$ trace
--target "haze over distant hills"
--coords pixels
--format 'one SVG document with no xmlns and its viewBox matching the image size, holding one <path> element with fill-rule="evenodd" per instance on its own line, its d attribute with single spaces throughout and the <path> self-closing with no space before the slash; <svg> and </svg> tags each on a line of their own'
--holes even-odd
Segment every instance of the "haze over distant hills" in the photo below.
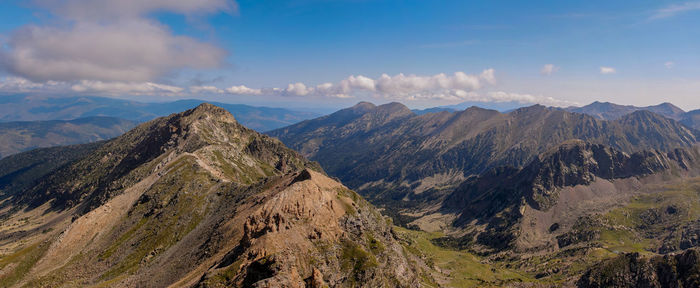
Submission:
<svg viewBox="0 0 700 288">
<path fill-rule="evenodd" d="M 20 152 L 42 147 L 47 147 L 87 143 L 110 139 L 122 134 L 135 126 L 137 122 L 110 117 L 93 116 L 74 120 L 27 121 L 13 122 L 0 122 L 0 158 Z"/>
<path fill-rule="evenodd" d="M 652 106 L 640 107 L 629 105 L 621 105 L 608 102 L 599 102 L 597 101 L 581 107 L 570 107 L 566 109 L 567 111 L 587 114 L 595 117 L 599 119 L 610 120 L 614 120 L 636 111 L 644 110 L 653 112 L 671 119 L 678 120 L 682 119 L 683 115 L 685 112 L 680 108 L 670 103 L 664 103 Z"/>
<path fill-rule="evenodd" d="M 113 117 L 141 122 L 193 108 L 206 101 L 200 100 L 180 100 L 171 102 L 155 103 L 149 103 L 101 97 L 46 97 L 22 94 L 0 96 L 0 120 L 5 122 L 14 121 L 59 120 L 70 120 L 93 116 L 100 116 Z M 226 109 L 245 125 L 258 131 L 266 131 L 296 123 L 303 120 L 321 116 L 313 112 L 296 111 L 282 108 L 258 107 L 239 104 L 230 104 L 211 102 Z"/>
<path fill-rule="evenodd" d="M 419 115 L 444 111 L 458 111 L 467 109 L 471 107 L 478 107 L 486 109 L 495 110 L 501 112 L 507 112 L 519 108 L 523 107 L 528 105 L 517 102 L 481 102 L 469 101 L 452 105 L 440 106 L 431 108 L 423 109 L 412 109 L 413 112 Z"/>
</svg>

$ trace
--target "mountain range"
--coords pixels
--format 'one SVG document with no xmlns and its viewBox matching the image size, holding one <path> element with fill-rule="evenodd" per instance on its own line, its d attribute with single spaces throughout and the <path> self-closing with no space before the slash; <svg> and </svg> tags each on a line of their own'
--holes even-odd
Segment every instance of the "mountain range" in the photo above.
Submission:
<svg viewBox="0 0 700 288">
<path fill-rule="evenodd" d="M 316 163 L 310 162 L 278 141 L 242 126 L 225 109 L 203 103 L 194 109 L 149 121 L 114 139 L 93 144 L 36 150 L 11 156 L 17 172 L 34 168 L 39 157 L 49 162 L 55 154 L 66 155 L 80 147 L 81 152 L 30 184 L 4 174 L 6 184 L 3 193 L 0 249 L 6 253 L 0 260 L 2 287 L 111 286 L 163 287 L 170 285 L 204 287 L 321 287 L 338 285 L 372 287 L 388 286 L 418 287 L 419 260 L 404 253 L 387 219 L 354 192 L 327 176 Z M 49 149 L 59 149 L 50 153 L 37 153 Z"/>
<path fill-rule="evenodd" d="M 0 121 L 4 122 L 21 121 L 66 120 L 96 116 L 114 117 L 138 122 L 142 122 L 193 108 L 203 103 L 203 100 L 180 100 L 171 102 L 153 103 L 146 103 L 127 100 L 99 97 L 51 97 L 26 94 L 17 94 L 0 96 Z M 239 104 L 213 103 L 224 108 L 234 115 L 240 122 L 249 127 L 258 131 L 266 131 L 296 123 L 303 120 L 321 116 L 313 112 L 296 111 L 282 108 L 258 107 Z"/>
<path fill-rule="evenodd" d="M 269 133 L 311 159 L 319 162 L 329 174 L 337 177 L 377 205 L 393 203 L 389 206 L 410 206 L 424 201 L 411 201 L 412 197 L 439 197 L 440 191 L 454 186 L 471 175 L 477 175 L 497 166 L 523 166 L 539 154 L 567 140 L 579 139 L 592 143 L 603 144 L 627 153 L 653 149 L 665 151 L 681 147 L 690 147 L 697 141 L 698 131 L 648 111 L 637 111 L 616 120 L 600 120 L 588 115 L 538 105 L 522 108 L 506 113 L 474 107 L 458 112 L 442 112 L 417 115 L 399 102 L 377 106 L 367 103 L 360 104 L 320 118 L 304 121 Z"/>
<path fill-rule="evenodd" d="M 637 111 L 649 111 L 665 117 L 671 119 L 678 121 L 689 127 L 696 129 L 700 129 L 700 109 L 687 112 L 676 106 L 667 102 L 652 106 L 641 107 L 629 105 L 621 105 L 608 102 L 600 102 L 596 101 L 588 105 L 580 107 L 570 107 L 565 109 L 566 111 L 581 113 L 590 115 L 599 119 L 608 120 L 614 120 Z"/>
<path fill-rule="evenodd" d="M 72 120 L 30 121 L 14 122 L 0 122 L 0 158 L 21 152 L 42 147 L 48 147 L 95 142 L 110 139 L 120 135 L 129 130 L 136 125 L 136 122 L 122 119 L 109 117 L 94 116 Z"/>
<path fill-rule="evenodd" d="M 700 171 L 700 148 L 697 143 L 699 132 L 675 120 L 645 109 L 639 109 L 612 119 L 603 119 L 591 115 L 535 105 L 506 113 L 474 107 L 461 111 L 443 111 L 418 115 L 398 102 L 377 106 L 370 103 L 359 104 L 326 116 L 301 122 L 269 133 L 321 165 L 331 175 L 339 178 L 405 227 L 445 235 L 430 240 L 437 246 L 469 252 L 498 267 L 513 268 L 536 279 L 524 280 L 558 286 L 587 286 L 581 277 L 596 264 L 623 252 L 663 255 L 683 251 L 700 244 L 700 211 L 693 204 L 700 196 L 694 190 Z"/>
<path fill-rule="evenodd" d="M 347 109 L 262 134 L 243 126 L 227 109 L 208 104 L 145 122 L 113 139 L 85 144 L 36 149 L 0 158 L 0 282 L 2 287 L 111 286 L 146 287 L 479 287 L 636 287 L 646 282 L 651 287 L 695 287 L 700 273 L 700 193 L 700 132 L 679 121 L 690 112 L 678 112 L 676 117 L 661 114 L 677 111 L 668 105 L 605 117 L 536 105 L 503 112 L 474 107 L 461 111 L 442 111 L 419 114 L 396 102 L 377 106 L 365 101 Z"/>
</svg>

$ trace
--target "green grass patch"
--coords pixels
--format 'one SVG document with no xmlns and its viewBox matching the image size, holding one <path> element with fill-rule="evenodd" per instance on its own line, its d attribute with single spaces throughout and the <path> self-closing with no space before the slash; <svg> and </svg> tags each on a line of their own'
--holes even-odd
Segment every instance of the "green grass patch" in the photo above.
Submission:
<svg viewBox="0 0 700 288">
<path fill-rule="evenodd" d="M 0 258 L 0 270 L 7 268 L 11 269 L 10 271 L 3 274 L 0 278 L 0 286 L 5 287 L 9 287 L 16 283 L 24 277 L 48 249 L 50 243 L 44 242 L 40 242 L 28 246 L 12 254 Z M 12 265 L 12 268 L 7 266 Z"/>
<path fill-rule="evenodd" d="M 454 287 L 496 287 L 504 285 L 508 283 L 527 282 L 535 282 L 535 280 L 517 271 L 483 263 L 479 257 L 465 251 L 451 250 L 434 245 L 431 240 L 445 236 L 441 233 L 431 233 L 423 231 L 417 231 L 395 226 L 394 229 L 404 241 L 404 247 L 411 253 L 424 259 L 427 265 L 432 268 L 436 268 L 448 274 L 451 281 L 449 286 Z M 423 284 L 429 287 L 435 287 L 434 283 L 424 276 L 422 280 Z"/>
</svg>

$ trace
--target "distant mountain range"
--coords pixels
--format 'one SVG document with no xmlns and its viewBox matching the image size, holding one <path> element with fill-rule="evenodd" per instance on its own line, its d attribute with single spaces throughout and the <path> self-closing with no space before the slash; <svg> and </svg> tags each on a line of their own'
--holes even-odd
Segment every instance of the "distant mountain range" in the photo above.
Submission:
<svg viewBox="0 0 700 288">
<path fill-rule="evenodd" d="M 137 122 L 118 118 L 96 116 L 71 120 L 31 121 L 9 122 L 0 122 L 0 158 L 20 152 L 42 147 L 47 147 L 87 143 L 110 139 L 120 135 L 134 127 Z"/>
<path fill-rule="evenodd" d="M 400 205 L 415 203 L 409 199 L 426 197 L 423 191 L 451 186 L 471 175 L 477 175 L 492 167 L 507 165 L 518 167 L 524 165 L 537 155 L 567 140 L 576 139 L 605 145 L 629 153 L 651 149 L 666 151 L 676 148 L 693 146 L 697 139 L 698 132 L 675 121 L 647 111 L 637 111 L 615 120 L 600 120 L 591 116 L 537 105 L 518 109 L 508 113 L 474 107 L 458 112 L 442 112 L 417 115 L 400 103 L 392 103 L 379 106 L 364 102 L 353 107 L 325 116 L 272 131 L 270 135 L 274 136 L 311 159 L 319 162 L 329 174 L 337 177 L 379 205 L 390 202 Z"/>
<path fill-rule="evenodd" d="M 599 119 L 610 120 L 618 119 L 625 115 L 638 111 L 649 111 L 677 121 L 689 127 L 696 129 L 700 129 L 700 109 L 687 112 L 676 106 L 670 103 L 664 103 L 652 106 L 640 107 L 629 105 L 620 105 L 608 102 L 599 102 L 597 101 L 582 107 L 572 107 L 566 108 L 567 111 L 587 114 L 595 117 Z"/>
<path fill-rule="evenodd" d="M 485 109 L 495 110 L 501 112 L 507 112 L 526 106 L 528 106 L 518 102 L 485 102 L 469 101 L 452 105 L 448 105 L 435 107 L 424 109 L 412 109 L 413 112 L 419 115 L 430 113 L 434 113 L 444 111 L 453 112 L 467 109 L 471 107 L 479 107 Z"/>
<path fill-rule="evenodd" d="M 147 103 L 110 98 L 96 97 L 50 97 L 20 94 L 16 95 L 0 95 L 0 122 L 51 120 L 69 120 L 94 116 L 114 117 L 138 122 L 142 122 L 193 108 L 204 102 L 203 100 L 182 100 L 160 103 Z M 267 131 L 296 123 L 303 120 L 321 116 L 316 113 L 290 110 L 281 108 L 260 107 L 238 104 L 230 104 L 211 102 L 224 108 L 233 114 L 236 119 L 248 127 L 260 131 Z"/>
<path fill-rule="evenodd" d="M 596 101 L 588 105 L 580 107 L 571 107 L 564 109 L 568 111 L 587 114 L 603 120 L 613 120 L 618 119 L 625 115 L 641 110 L 648 111 L 661 115 L 668 118 L 680 121 L 684 118 L 685 111 L 678 107 L 670 103 L 664 103 L 652 106 L 640 107 L 629 105 L 621 105 L 608 102 L 600 102 Z"/>
</svg>

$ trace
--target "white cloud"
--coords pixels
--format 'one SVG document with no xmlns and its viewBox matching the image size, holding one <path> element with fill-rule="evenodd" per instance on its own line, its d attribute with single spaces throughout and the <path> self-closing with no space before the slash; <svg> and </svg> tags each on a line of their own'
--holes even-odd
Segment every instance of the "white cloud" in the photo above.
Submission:
<svg viewBox="0 0 700 288">
<path fill-rule="evenodd" d="M 223 94 L 225 91 L 222 89 L 218 88 L 214 86 L 189 86 L 189 91 L 194 94 L 200 94 L 204 93 L 215 94 Z"/>
<path fill-rule="evenodd" d="M 172 71 L 183 68 L 205 68 L 218 67 L 227 53 L 212 45 L 200 42 L 188 37 L 173 35 L 162 26 L 145 20 L 134 20 L 113 25 L 104 25 L 93 23 L 77 23 L 69 28 L 62 28 L 31 26 L 25 27 L 15 32 L 8 42 L 10 49 L 0 53 L 5 67 L 10 73 L 36 81 L 46 81 L 50 80 L 63 81 L 89 80 L 112 81 L 151 81 Z"/>
<path fill-rule="evenodd" d="M 481 74 L 480 77 L 488 83 L 492 85 L 495 85 L 496 83 L 495 70 L 492 68 L 484 70 Z"/>
<path fill-rule="evenodd" d="M 185 89 L 177 86 L 150 82 L 109 82 L 89 80 L 83 80 L 74 82 L 56 81 L 36 82 L 20 77 L 6 77 L 0 80 L 0 92 L 32 92 L 55 93 L 77 93 L 95 95 L 160 95 L 169 96 L 182 95 Z"/>
<path fill-rule="evenodd" d="M 511 93 L 500 91 L 490 92 L 487 97 L 484 98 L 480 101 L 487 102 L 517 102 L 523 104 L 541 104 L 547 106 L 566 107 L 574 105 L 578 105 L 579 103 L 542 96 L 527 94 Z"/>
<path fill-rule="evenodd" d="M 37 0 L 40 6 L 46 8 L 56 17 L 51 22 L 52 26 L 27 25 L 13 31 L 4 46 L 0 46 L 0 67 L 14 75 L 37 82 L 51 81 L 74 81 L 89 80 L 109 82 L 152 82 L 163 76 L 184 68 L 205 69 L 220 67 L 228 52 L 213 45 L 188 37 L 174 34 L 164 25 L 147 17 L 150 13 L 166 11 L 186 15 L 199 15 L 221 11 L 230 11 L 235 8 L 235 2 L 224 0 L 158 0 L 152 1 L 130 0 Z"/>
<path fill-rule="evenodd" d="M 546 64 L 541 68 L 540 72 L 542 76 L 543 75 L 547 76 L 551 75 L 559 70 L 559 67 L 556 66 L 552 64 Z"/>
<path fill-rule="evenodd" d="M 307 88 L 305 84 L 301 83 L 297 83 L 289 84 L 287 88 L 283 92 L 298 96 L 304 96 L 312 92 L 314 88 Z"/>
<path fill-rule="evenodd" d="M 72 85 L 70 90 L 83 93 L 87 92 L 118 95 L 122 94 L 141 95 L 172 95 L 181 93 L 184 89 L 180 87 L 168 85 L 149 82 L 107 82 L 86 80 L 82 80 L 80 83 Z"/>
<path fill-rule="evenodd" d="M 359 94 L 367 94 L 377 97 L 399 100 L 406 99 L 410 100 L 419 99 L 459 99 L 470 91 L 478 90 L 486 84 L 496 84 L 495 70 L 487 69 L 476 75 L 470 75 L 463 72 L 457 72 L 452 75 L 442 73 L 430 76 L 408 75 L 401 73 L 394 76 L 383 74 L 379 77 L 374 79 L 361 75 L 353 75 L 336 83 L 325 83 L 314 86 L 310 86 L 303 83 L 291 83 L 285 88 L 270 88 L 254 89 L 243 86 L 236 86 L 226 89 L 227 93 L 239 95 L 297 96 L 303 96 L 337 98 L 352 98 Z"/>
<path fill-rule="evenodd" d="M 700 2 L 687 2 L 680 4 L 675 4 L 656 10 L 649 18 L 649 20 L 654 20 L 672 17 L 682 13 L 698 10 L 700 10 Z"/>
<path fill-rule="evenodd" d="M 43 88 L 46 84 L 35 83 L 26 79 L 18 77 L 4 77 L 0 82 L 0 91 L 11 92 L 17 92 L 34 90 Z"/>
<path fill-rule="evenodd" d="M 443 73 L 430 76 L 404 75 L 403 73 L 393 76 L 384 74 L 375 80 L 375 91 L 387 95 L 398 95 L 417 94 L 442 90 L 476 90 L 482 87 L 482 79 L 488 83 L 495 83 L 494 69 L 488 69 L 483 71 L 480 75 L 469 75 L 463 72 L 455 72 L 451 77 Z"/>
<path fill-rule="evenodd" d="M 259 89 L 252 89 L 242 85 L 239 86 L 233 86 L 225 89 L 226 92 L 231 94 L 242 95 L 259 95 L 263 92 Z"/>
<path fill-rule="evenodd" d="M 600 74 L 615 74 L 617 72 L 615 68 L 611 67 L 600 66 Z"/>
<path fill-rule="evenodd" d="M 664 66 L 668 69 L 672 69 L 675 65 L 675 63 L 671 61 L 668 61 L 664 63 Z"/>
</svg>

